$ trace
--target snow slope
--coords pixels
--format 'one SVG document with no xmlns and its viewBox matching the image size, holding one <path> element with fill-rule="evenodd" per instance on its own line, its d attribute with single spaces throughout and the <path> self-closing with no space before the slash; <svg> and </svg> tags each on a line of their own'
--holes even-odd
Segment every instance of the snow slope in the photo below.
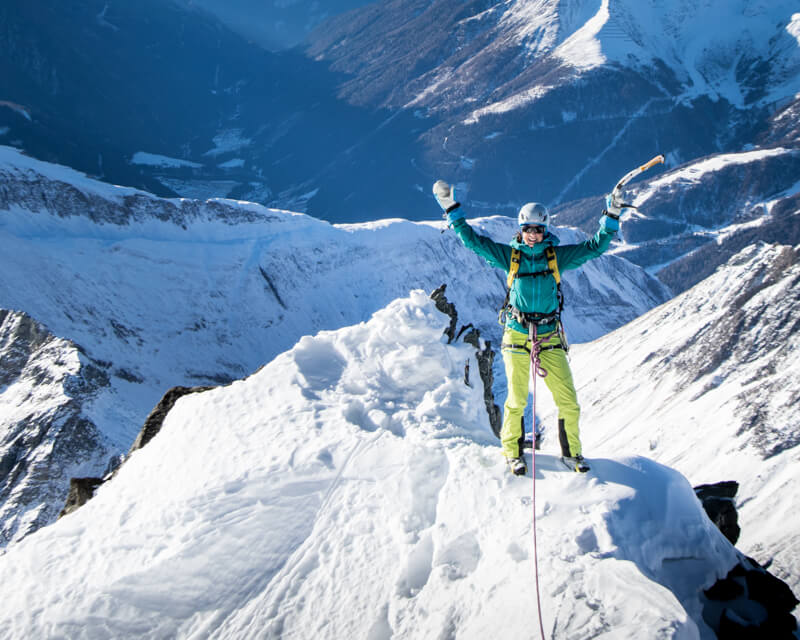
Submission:
<svg viewBox="0 0 800 640">
<path fill-rule="evenodd" d="M 336 227 L 308 216 L 235 201 L 168 200 L 134 189 L 107 185 L 65 167 L 41 162 L 0 146 L 0 266 L 0 308 L 24 312 L 55 336 L 71 341 L 101 372 L 106 384 L 82 400 L 81 415 L 103 436 L 105 451 L 126 453 L 147 415 L 169 387 L 226 383 L 247 376 L 306 335 L 363 321 L 380 308 L 416 287 L 430 291 L 446 282 L 458 308 L 472 310 L 471 319 L 494 344 L 500 343 L 496 314 L 506 288 L 502 274 L 464 248 L 452 232 L 443 233 L 443 222 L 413 223 L 399 219 Z M 653 278 L 622 259 L 602 257 L 580 272 L 565 275 L 565 293 L 571 301 L 568 320 L 572 340 L 586 340 L 602 335 L 666 299 L 666 290 Z M 32 504 L 48 503 L 38 520 L 50 521 L 62 508 L 69 480 L 65 470 L 85 461 L 52 460 L 50 439 L 41 442 L 54 473 L 39 478 L 27 477 L 25 446 L 39 440 L 3 437 L 30 429 L 24 418 L 38 413 L 24 395 L 14 397 L 14 421 L 0 419 L 0 470 L 11 469 L 0 481 L 46 488 L 48 499 L 31 497 Z M 493 217 L 474 222 L 497 239 L 510 239 L 516 223 L 511 218 Z M 16 539 L 28 532 L 3 517 L 0 539 Z M 102 476 L 107 460 L 82 467 L 82 474 Z M 577 231 L 559 230 L 564 242 L 583 239 Z M 11 503 L 2 514 L 14 513 L 19 506 Z M 431 216 L 441 213 L 431 197 Z"/>
<path fill-rule="evenodd" d="M 496 444 L 488 442 L 481 389 L 463 384 L 464 361 L 474 358 L 472 347 L 445 344 L 441 333 L 448 322 L 422 291 L 415 291 L 356 325 L 306 338 L 245 380 L 179 400 L 157 437 L 134 455 L 85 507 L 8 548 L 2 558 L 0 635 L 7 638 L 332 638 L 535 637 L 538 626 L 535 609 L 531 479 L 508 475 Z M 614 456 L 594 459 L 595 471 L 586 477 L 565 471 L 548 451 L 537 455 L 536 510 L 541 593 L 545 630 L 555 638 L 634 637 L 713 638 L 701 618 L 700 588 L 709 586 L 735 563 L 735 551 L 707 518 L 686 479 L 671 469 L 619 449 Z"/>
<path fill-rule="evenodd" d="M 797 319 L 800 314 L 800 266 L 796 251 L 789 247 L 761 244 L 745 249 L 700 284 L 622 328 L 594 342 L 573 348 L 573 368 L 581 373 L 577 387 L 582 407 L 583 438 L 587 455 L 609 456 L 621 451 L 648 456 L 683 473 L 694 485 L 734 479 L 741 484 L 737 498 L 742 537 L 736 546 L 762 563 L 797 591 L 800 586 L 800 484 L 796 467 L 800 461 L 797 381 L 800 377 L 800 336 Z M 552 404 L 546 394 L 541 394 L 545 421 L 553 424 Z"/>
</svg>

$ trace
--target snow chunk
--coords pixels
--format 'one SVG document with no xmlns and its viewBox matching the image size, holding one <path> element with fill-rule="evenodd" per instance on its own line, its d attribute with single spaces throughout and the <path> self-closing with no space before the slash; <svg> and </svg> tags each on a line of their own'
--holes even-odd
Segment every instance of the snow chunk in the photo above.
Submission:
<svg viewBox="0 0 800 640">
<path fill-rule="evenodd" d="M 800 46 L 800 13 L 796 13 L 792 15 L 791 20 L 787 26 L 786 30 L 792 37 L 796 39 Z"/>
<path fill-rule="evenodd" d="M 252 140 L 243 136 L 243 130 L 237 128 L 220 131 L 213 139 L 215 147 L 205 152 L 204 156 L 217 156 L 225 153 L 237 151 L 252 144 Z"/>
</svg>

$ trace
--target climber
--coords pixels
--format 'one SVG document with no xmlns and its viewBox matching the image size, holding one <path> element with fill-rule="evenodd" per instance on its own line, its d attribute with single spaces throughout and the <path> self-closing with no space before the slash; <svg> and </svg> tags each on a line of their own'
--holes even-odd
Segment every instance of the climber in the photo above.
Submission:
<svg viewBox="0 0 800 640">
<path fill-rule="evenodd" d="M 501 347 L 507 381 L 507 393 L 500 436 L 504 455 L 511 471 L 516 475 L 526 475 L 527 467 L 522 449 L 524 440 L 522 417 L 528 401 L 531 354 L 534 334 L 541 347 L 541 366 L 547 373 L 544 378 L 558 408 L 558 429 L 562 460 L 569 468 L 579 472 L 587 472 L 590 466 L 583 457 L 579 431 L 580 408 L 566 351 L 568 347 L 560 318 L 563 299 L 560 292 L 560 270 L 574 269 L 605 252 L 619 227 L 619 218 L 623 211 L 608 197 L 599 228 L 593 238 L 578 244 L 559 246 L 559 238 L 549 230 L 550 215 L 544 204 L 526 203 L 518 212 L 519 230 L 510 244 L 499 243 L 474 231 L 466 221 L 451 185 L 439 180 L 434 185 L 433 191 L 450 224 L 465 246 L 484 258 L 488 263 L 509 273 L 509 293 L 501 313 L 505 316 L 503 337 Z"/>
</svg>

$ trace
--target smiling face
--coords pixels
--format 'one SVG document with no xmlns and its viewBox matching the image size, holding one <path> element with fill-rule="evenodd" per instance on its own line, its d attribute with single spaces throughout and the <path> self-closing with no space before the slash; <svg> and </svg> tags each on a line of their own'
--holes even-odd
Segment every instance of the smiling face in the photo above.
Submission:
<svg viewBox="0 0 800 640">
<path fill-rule="evenodd" d="M 521 228 L 521 232 L 523 241 L 527 246 L 532 247 L 536 244 L 543 241 L 546 229 L 544 226 L 532 225 L 526 225 Z"/>
</svg>

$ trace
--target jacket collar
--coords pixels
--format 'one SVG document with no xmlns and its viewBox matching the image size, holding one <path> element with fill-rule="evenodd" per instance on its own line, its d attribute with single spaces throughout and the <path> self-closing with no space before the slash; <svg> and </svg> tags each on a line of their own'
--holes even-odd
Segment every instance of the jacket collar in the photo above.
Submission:
<svg viewBox="0 0 800 640">
<path fill-rule="evenodd" d="M 551 232 L 548 232 L 545 236 L 542 242 L 530 247 L 523 242 L 517 240 L 516 235 L 510 243 L 510 246 L 521 251 L 523 255 L 530 257 L 540 257 L 544 254 L 545 250 L 548 246 L 558 246 L 560 242 L 559 238 Z"/>
</svg>

